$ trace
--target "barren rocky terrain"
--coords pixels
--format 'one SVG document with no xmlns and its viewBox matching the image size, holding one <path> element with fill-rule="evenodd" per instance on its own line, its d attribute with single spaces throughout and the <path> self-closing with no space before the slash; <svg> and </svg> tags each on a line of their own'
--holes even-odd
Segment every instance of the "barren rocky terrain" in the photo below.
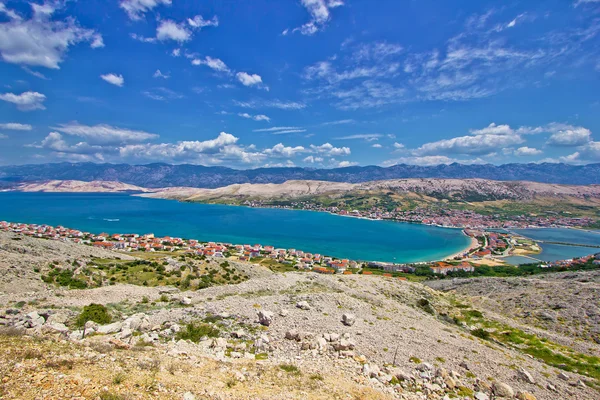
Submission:
<svg viewBox="0 0 600 400">
<path fill-rule="evenodd" d="M 133 191 L 140 192 L 145 192 L 149 189 L 116 181 L 94 181 L 88 182 L 72 180 L 53 180 L 49 181 L 30 183 L 24 183 L 14 188 L 14 190 L 26 192 L 93 192 L 97 193 L 102 192 L 129 192 Z"/>
<path fill-rule="evenodd" d="M 467 200 L 475 198 L 479 200 L 530 200 L 538 197 L 553 198 L 600 199 L 600 186 L 596 185 L 585 186 L 563 185 L 521 181 L 495 181 L 480 179 L 424 179 L 410 179 L 375 181 L 355 184 L 318 181 L 290 181 L 280 184 L 237 184 L 215 189 L 168 188 L 159 190 L 143 196 L 149 197 L 164 198 L 192 201 L 210 201 L 232 199 L 296 199 L 319 195 L 362 194 L 370 192 L 392 192 L 396 194 L 416 194 L 428 196 L 434 198 L 447 198 L 457 200 Z"/>
<path fill-rule="evenodd" d="M 441 292 L 420 284 L 376 276 L 336 276 L 297 272 L 277 273 L 256 265 L 233 262 L 231 267 L 249 276 L 243 283 L 208 287 L 194 291 L 184 291 L 174 287 L 113 284 L 92 289 L 73 290 L 42 282 L 40 276 L 49 262 L 66 269 L 77 259 L 77 269 L 101 259 L 127 258 L 131 256 L 79 245 L 35 239 L 4 233 L 0 234 L 0 344 L 0 398 L 48 398 L 135 399 L 139 398 L 206 399 L 379 399 L 482 399 L 503 398 L 534 399 L 593 399 L 598 397 L 598 346 L 584 336 L 569 341 L 569 334 L 550 324 L 529 328 L 519 314 L 494 305 L 501 299 L 485 286 L 468 289 L 441 287 Z M 105 305 L 112 319 L 105 325 L 87 321 L 84 332 L 76 322 L 84 307 L 92 303 Z M 567 303 L 582 293 L 580 280 L 563 279 L 563 286 L 572 287 L 560 300 Z M 574 311 L 569 322 L 584 325 L 585 315 Z M 582 298 L 593 301 L 596 277 Z M 537 303 L 523 303 L 521 309 L 539 312 Z"/>
</svg>

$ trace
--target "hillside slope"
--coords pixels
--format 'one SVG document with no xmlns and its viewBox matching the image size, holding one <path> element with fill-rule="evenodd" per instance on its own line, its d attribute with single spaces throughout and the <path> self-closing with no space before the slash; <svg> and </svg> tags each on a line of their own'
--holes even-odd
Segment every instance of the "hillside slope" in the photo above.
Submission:
<svg viewBox="0 0 600 400">
<path fill-rule="evenodd" d="M 596 347 L 591 343 L 585 354 L 574 353 L 564 344 L 536 340 L 536 351 L 548 350 L 561 355 L 561 365 L 523 346 L 502 340 L 505 331 L 529 343 L 536 336 L 514 328 L 511 321 L 495 321 L 484 311 L 483 316 L 465 299 L 438 292 L 420 284 L 374 276 L 332 276 L 309 273 L 271 273 L 250 264 L 262 270 L 240 284 L 215 286 L 193 291 L 181 291 L 172 287 L 123 285 L 118 283 L 93 289 L 71 290 L 35 282 L 35 268 L 48 268 L 40 255 L 47 249 L 47 241 L 2 233 L 0 239 L 6 255 L 0 259 L 0 271 L 19 269 L 31 279 L 23 281 L 9 293 L 0 291 L 0 303 L 6 307 L 0 314 L 0 354 L 0 395 L 4 398 L 34 398 L 42 387 L 49 397 L 62 397 L 67 389 L 87 398 L 112 395 L 111 399 L 148 398 L 159 392 L 161 398 L 249 399 L 342 398 L 344 392 L 358 399 L 415 399 L 476 398 L 577 399 L 597 399 L 598 392 L 592 388 L 600 377 L 594 369 Z M 89 324 L 85 339 L 74 323 L 82 307 L 90 303 L 106 304 L 113 319 L 110 325 Z M 83 251 L 75 256 L 73 245 L 52 241 L 52 249 L 65 255 L 53 265 L 69 270 L 73 258 L 82 266 L 97 262 Z M 192 339 L 187 323 L 193 322 L 205 332 Z M 45 340 L 11 339 L 22 334 L 38 336 Z M 36 370 L 34 380 L 25 371 Z M 489 331 L 485 339 L 478 329 Z M 121 256 L 116 252 L 103 257 Z"/>
</svg>

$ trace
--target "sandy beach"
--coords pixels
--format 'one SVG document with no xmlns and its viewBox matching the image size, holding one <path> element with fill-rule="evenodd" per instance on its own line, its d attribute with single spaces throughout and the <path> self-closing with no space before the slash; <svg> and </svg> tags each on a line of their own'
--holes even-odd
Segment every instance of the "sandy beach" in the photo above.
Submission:
<svg viewBox="0 0 600 400">
<path fill-rule="evenodd" d="M 476 238 L 472 237 L 471 237 L 465 234 L 465 236 L 467 236 L 470 238 L 470 242 L 469 246 L 460 251 L 449 256 L 444 259 L 446 261 L 453 260 L 455 257 L 460 256 L 474 248 L 476 248 L 480 245 Z"/>
</svg>

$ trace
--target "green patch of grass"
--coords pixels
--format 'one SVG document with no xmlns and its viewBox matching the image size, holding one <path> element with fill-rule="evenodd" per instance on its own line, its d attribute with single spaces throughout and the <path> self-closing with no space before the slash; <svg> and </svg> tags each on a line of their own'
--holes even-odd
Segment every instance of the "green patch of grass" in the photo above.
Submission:
<svg viewBox="0 0 600 400">
<path fill-rule="evenodd" d="M 418 358 L 413 356 L 414 357 L 410 357 L 409 360 L 411 363 L 418 364 L 422 363 L 422 360 Z"/>
<path fill-rule="evenodd" d="M 298 367 L 292 364 L 280 364 L 279 367 L 282 370 L 288 373 L 296 375 L 302 374 L 301 373 Z"/>
<path fill-rule="evenodd" d="M 490 338 L 490 333 L 484 329 L 480 328 L 478 328 L 470 331 L 471 335 L 485 340 L 489 340 Z"/>
<path fill-rule="evenodd" d="M 324 379 L 322 375 L 320 374 L 311 374 L 309 378 L 314 381 L 323 381 Z"/>
<path fill-rule="evenodd" d="M 255 354 L 255 359 L 258 360 L 267 360 L 268 358 L 268 354 L 266 353 L 257 353 L 259 354 Z"/>
<path fill-rule="evenodd" d="M 202 338 L 206 337 L 211 338 L 215 338 L 219 336 L 220 330 L 216 327 L 212 325 L 204 323 L 193 322 L 187 324 L 184 329 L 177 333 L 176 338 L 179 340 L 189 340 L 197 344 Z"/>
</svg>

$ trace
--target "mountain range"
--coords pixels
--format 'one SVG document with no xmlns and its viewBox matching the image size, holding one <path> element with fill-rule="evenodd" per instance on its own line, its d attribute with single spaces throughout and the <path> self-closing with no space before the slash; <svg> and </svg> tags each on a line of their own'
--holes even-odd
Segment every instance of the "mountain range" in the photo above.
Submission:
<svg viewBox="0 0 600 400">
<path fill-rule="evenodd" d="M 254 183 L 281 183 L 291 180 L 315 180 L 337 182 L 359 183 L 377 180 L 420 178 L 469 179 L 476 178 L 505 181 L 521 180 L 548 183 L 580 185 L 600 184 L 600 164 L 574 165 L 555 163 L 506 164 L 502 165 L 482 164 L 467 165 L 455 163 L 447 165 L 421 166 L 401 164 L 389 167 L 363 166 L 329 169 L 291 168 L 263 168 L 244 170 L 238 170 L 225 167 L 211 167 L 187 164 L 175 165 L 159 163 L 143 165 L 79 163 L 52 163 L 40 164 L 0 166 L 0 188 L 12 187 L 20 183 L 53 180 L 106 181 L 116 181 L 148 188 L 181 187 L 216 188 L 233 184 Z"/>
</svg>

